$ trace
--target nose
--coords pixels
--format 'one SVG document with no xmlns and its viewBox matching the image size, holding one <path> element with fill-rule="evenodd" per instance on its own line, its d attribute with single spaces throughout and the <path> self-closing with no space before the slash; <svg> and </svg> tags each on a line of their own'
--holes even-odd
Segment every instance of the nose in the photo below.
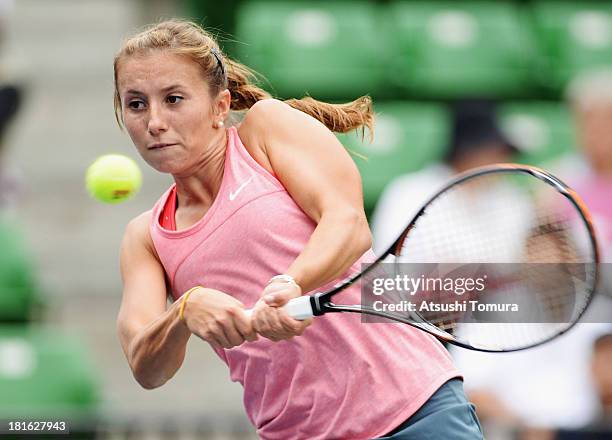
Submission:
<svg viewBox="0 0 612 440">
<path fill-rule="evenodd" d="M 163 132 L 167 131 L 168 127 L 163 114 L 162 109 L 158 106 L 152 105 L 149 109 L 148 132 L 153 136 L 157 136 Z"/>
</svg>

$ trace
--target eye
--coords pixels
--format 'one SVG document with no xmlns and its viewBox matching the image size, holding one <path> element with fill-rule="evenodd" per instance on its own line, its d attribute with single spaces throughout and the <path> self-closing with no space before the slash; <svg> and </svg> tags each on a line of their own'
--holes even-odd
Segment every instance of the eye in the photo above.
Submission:
<svg viewBox="0 0 612 440">
<path fill-rule="evenodd" d="M 167 97 L 167 102 L 169 102 L 171 104 L 176 104 L 180 101 L 184 99 L 182 96 L 176 95 L 171 95 Z"/>
<path fill-rule="evenodd" d="M 140 110 L 144 109 L 145 105 L 144 101 L 140 100 L 132 100 L 128 102 L 128 107 L 133 110 Z"/>
</svg>

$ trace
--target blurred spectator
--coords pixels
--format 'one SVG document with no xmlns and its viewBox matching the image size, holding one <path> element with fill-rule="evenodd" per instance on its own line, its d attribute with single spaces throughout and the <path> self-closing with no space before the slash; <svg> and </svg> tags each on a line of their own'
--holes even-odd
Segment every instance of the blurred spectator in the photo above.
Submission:
<svg viewBox="0 0 612 440">
<path fill-rule="evenodd" d="M 593 378 L 590 373 L 591 346 L 598 336 L 611 331 L 612 301 L 605 296 L 597 295 L 581 322 L 566 335 L 540 347 L 523 352 L 508 354 L 501 360 L 485 354 L 452 350 L 458 367 L 464 374 L 468 395 L 478 408 L 478 415 L 484 423 L 545 429 L 526 429 L 526 438 L 549 438 L 556 428 L 577 429 L 587 425 L 597 417 L 603 390 L 612 371 L 609 363 L 602 367 L 608 346 L 599 343 L 593 358 Z M 612 138 L 612 72 L 590 73 L 575 79 L 568 89 L 568 97 L 574 111 L 579 137 L 579 152 L 561 161 L 553 170 L 580 194 L 593 215 L 602 253 L 602 261 L 609 261 L 612 256 Z M 610 287 L 610 270 L 604 265 L 602 272 Z"/>
<path fill-rule="evenodd" d="M 592 341 L 600 335 L 612 331 L 612 325 L 604 323 L 596 324 L 597 318 L 595 311 L 611 311 L 612 307 L 605 298 L 596 297 L 580 323 L 576 325 L 566 334 L 540 346 L 524 351 L 497 356 L 493 354 L 470 352 L 452 347 L 451 352 L 459 369 L 464 376 L 466 393 L 476 407 L 488 438 L 497 439 L 513 438 L 513 432 L 518 430 L 520 440 L 551 440 L 557 437 L 558 428 L 564 428 L 564 438 L 571 438 L 597 414 L 597 395 L 589 370 Z M 538 228 L 529 240 L 527 247 L 527 261 L 535 263 L 573 260 L 575 256 L 566 254 L 572 247 L 567 244 L 568 237 L 564 230 L 556 231 L 554 225 L 543 225 L 545 232 Z M 553 295 L 549 301 L 570 285 L 570 281 L 560 274 L 540 281 L 540 285 L 530 293 Z M 573 302 L 568 311 L 570 315 L 557 317 L 561 323 L 573 313 Z M 603 437 L 585 437 L 589 439 Z"/>
<path fill-rule="evenodd" d="M 594 387 L 590 379 L 589 364 L 592 342 L 600 333 L 611 331 L 612 325 L 603 324 L 579 324 L 567 334 L 545 345 L 521 352 L 496 355 L 451 348 L 459 369 L 464 374 L 465 388 L 471 400 L 476 404 L 478 413 L 485 426 L 487 438 L 511 438 L 513 430 L 522 429 L 525 438 L 538 439 L 552 438 L 554 429 L 561 427 L 575 429 L 583 426 L 595 417 L 598 405 Z M 403 176 L 393 181 L 383 193 L 373 219 L 375 250 L 380 251 L 390 244 L 423 202 L 456 173 L 481 165 L 511 161 L 515 149 L 504 137 L 496 125 L 494 107 L 489 103 L 471 101 L 458 103 L 454 109 L 453 128 L 449 151 L 444 164 L 433 165 L 419 172 Z M 509 428 L 497 436 L 491 426 Z M 597 307 L 603 310 L 612 308 L 605 304 Z"/>
<path fill-rule="evenodd" d="M 20 184 L 19 174 L 13 169 L 6 165 L 6 146 L 5 137 L 7 129 L 18 111 L 21 103 L 21 93 L 19 89 L 10 85 L 0 86 L 0 213 L 5 213 L 13 208 L 17 198 Z"/>
<path fill-rule="evenodd" d="M 575 78 L 568 87 L 567 96 L 573 111 L 578 135 L 578 147 L 576 152 L 560 160 L 557 164 L 551 165 L 557 175 L 574 188 L 583 199 L 592 214 L 599 242 L 603 262 L 612 262 L 612 69 L 585 73 Z M 605 264 L 600 289 L 608 295 L 612 294 L 612 271 Z"/>
<path fill-rule="evenodd" d="M 375 253 L 384 251 L 397 237 L 411 218 L 426 200 L 455 174 L 475 167 L 502 162 L 509 162 L 516 151 L 515 147 L 504 137 L 496 122 L 494 103 L 483 100 L 465 100 L 456 103 L 452 108 L 453 112 L 452 130 L 447 154 L 444 163 L 431 165 L 417 172 L 401 176 L 392 181 L 382 193 L 372 219 L 372 229 Z"/>
<path fill-rule="evenodd" d="M 501 356 L 458 349 L 451 350 L 457 366 L 464 376 L 466 391 L 471 401 L 476 405 L 478 414 L 485 427 L 495 425 L 511 428 L 524 427 L 577 429 L 589 423 L 596 416 L 598 407 L 596 393 L 590 378 L 589 364 L 592 342 L 597 336 L 612 330 L 612 326 L 605 324 L 578 324 L 566 334 L 538 347 Z"/>
</svg>

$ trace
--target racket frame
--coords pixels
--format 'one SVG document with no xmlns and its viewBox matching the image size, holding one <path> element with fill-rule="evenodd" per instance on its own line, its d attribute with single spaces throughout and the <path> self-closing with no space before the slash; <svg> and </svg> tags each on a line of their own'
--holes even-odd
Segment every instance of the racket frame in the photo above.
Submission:
<svg viewBox="0 0 612 440">
<path fill-rule="evenodd" d="M 600 255 L 592 219 L 590 214 L 584 203 L 577 193 L 556 177 L 545 171 L 536 167 L 512 163 L 500 163 L 471 169 L 457 175 L 431 196 L 427 200 L 413 217 L 395 242 L 389 247 L 372 263 L 362 271 L 346 279 L 325 292 L 316 292 L 309 296 L 310 305 L 313 316 L 318 316 L 328 313 L 348 312 L 365 314 L 380 317 L 407 324 L 422 330 L 445 342 L 468 349 L 486 352 L 508 352 L 522 350 L 543 344 L 568 331 L 579 321 L 591 302 L 598 283 L 598 268 Z M 516 348 L 505 349 L 473 345 L 456 340 L 454 336 L 436 327 L 422 318 L 418 320 L 419 314 L 413 320 L 359 305 L 334 304 L 331 299 L 335 294 L 352 285 L 391 255 L 396 256 L 400 251 L 406 238 L 415 226 L 417 221 L 426 211 L 429 205 L 442 194 L 454 186 L 474 177 L 490 174 L 504 173 L 517 172 L 530 175 L 554 187 L 558 192 L 569 200 L 579 214 L 581 220 L 588 231 L 591 248 L 593 253 L 594 279 L 590 285 L 587 302 L 577 317 L 569 326 L 545 339 L 533 344 Z"/>
</svg>

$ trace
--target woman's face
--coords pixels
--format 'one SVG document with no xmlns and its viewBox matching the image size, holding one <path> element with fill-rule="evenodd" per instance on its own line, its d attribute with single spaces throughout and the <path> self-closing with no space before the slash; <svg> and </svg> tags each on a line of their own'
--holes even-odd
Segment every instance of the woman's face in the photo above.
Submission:
<svg viewBox="0 0 612 440">
<path fill-rule="evenodd" d="M 156 170 L 173 174 L 180 174 L 188 171 L 205 157 L 207 147 L 216 130 L 214 125 L 224 118 L 223 105 L 219 106 L 219 99 L 213 100 L 210 95 L 208 85 L 204 80 L 199 66 L 188 57 L 166 52 L 152 52 L 147 54 L 131 56 L 121 61 L 118 66 L 117 84 L 122 106 L 123 121 L 132 140 L 144 160 Z"/>
</svg>

